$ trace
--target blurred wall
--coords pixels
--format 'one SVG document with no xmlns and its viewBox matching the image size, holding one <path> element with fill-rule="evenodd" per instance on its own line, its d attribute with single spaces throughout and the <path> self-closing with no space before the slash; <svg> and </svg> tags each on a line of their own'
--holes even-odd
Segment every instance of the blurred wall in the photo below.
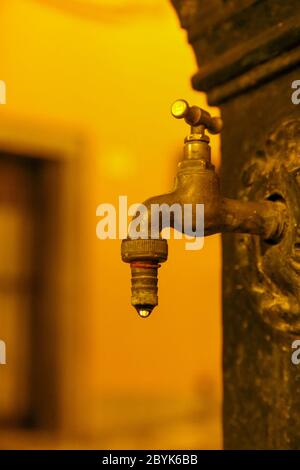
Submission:
<svg viewBox="0 0 300 470">
<path fill-rule="evenodd" d="M 92 437 L 100 446 L 115 447 L 218 447 L 220 443 L 221 360 L 220 305 L 220 241 L 218 236 L 206 239 L 204 249 L 198 252 L 184 250 L 184 241 L 171 241 L 169 261 L 159 270 L 159 305 L 148 320 L 139 319 L 130 304 L 130 268 L 120 261 L 120 244 L 118 240 L 98 241 L 95 234 L 97 205 L 103 202 L 117 203 L 119 195 L 128 195 L 129 203 L 142 202 L 145 198 L 171 189 L 177 161 L 187 129 L 183 122 L 174 120 L 170 115 L 170 104 L 181 96 L 192 103 L 206 106 L 205 97 L 191 90 L 189 78 L 195 70 L 195 61 L 171 5 L 166 1 L 156 0 L 152 2 L 98 1 L 97 14 L 91 14 L 88 5 L 73 9 L 71 1 L 3 0 L 0 7 L 1 79 L 7 83 L 7 105 L 0 108 L 0 114 L 16 120 L 73 129 L 88 143 L 78 184 L 80 227 L 80 253 L 78 267 L 79 302 L 73 316 L 80 320 L 80 335 L 73 372 L 75 381 L 70 387 L 78 422 L 77 434 L 87 440 Z M 219 163 L 219 140 L 213 139 L 213 161 Z M 194 419 L 199 411 L 199 421 Z"/>
</svg>

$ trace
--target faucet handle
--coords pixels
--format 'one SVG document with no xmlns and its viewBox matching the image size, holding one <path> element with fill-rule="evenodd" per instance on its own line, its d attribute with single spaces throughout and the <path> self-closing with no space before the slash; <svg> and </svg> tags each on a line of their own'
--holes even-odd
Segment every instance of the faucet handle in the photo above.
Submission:
<svg viewBox="0 0 300 470">
<path fill-rule="evenodd" d="M 183 119 L 184 117 L 186 123 L 193 127 L 198 127 L 203 126 L 212 134 L 216 134 L 220 133 L 223 127 L 223 120 L 219 117 L 211 117 L 210 113 L 197 106 L 190 106 L 186 100 L 180 99 L 174 102 L 171 108 L 171 112 L 173 116 L 177 119 Z"/>
</svg>

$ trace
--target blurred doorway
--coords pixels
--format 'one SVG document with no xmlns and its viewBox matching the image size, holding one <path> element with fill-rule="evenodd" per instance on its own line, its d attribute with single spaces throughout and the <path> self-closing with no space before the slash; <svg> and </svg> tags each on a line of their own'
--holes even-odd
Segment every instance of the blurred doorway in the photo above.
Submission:
<svg viewBox="0 0 300 470">
<path fill-rule="evenodd" d="M 57 250 L 57 224 L 56 209 L 59 204 L 58 180 L 61 166 L 59 161 L 0 153 L 0 339 L 6 342 L 7 364 L 0 367 L 0 426 L 23 428 L 39 428 L 54 429 L 57 424 L 57 352 L 54 339 L 58 337 L 57 333 L 55 284 L 51 278 Z"/>
</svg>

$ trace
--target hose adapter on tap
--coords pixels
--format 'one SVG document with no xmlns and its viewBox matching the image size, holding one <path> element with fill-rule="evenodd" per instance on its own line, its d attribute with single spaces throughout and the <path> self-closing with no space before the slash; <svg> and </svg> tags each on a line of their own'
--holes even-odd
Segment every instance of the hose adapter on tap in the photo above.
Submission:
<svg viewBox="0 0 300 470">
<path fill-rule="evenodd" d="M 121 251 L 122 259 L 125 263 L 130 263 L 131 271 L 131 303 L 135 308 L 140 316 L 144 318 L 148 317 L 151 313 L 154 307 L 158 305 L 158 269 L 161 263 L 167 260 L 168 254 L 168 247 L 166 239 L 128 239 L 122 241 Z"/>
</svg>

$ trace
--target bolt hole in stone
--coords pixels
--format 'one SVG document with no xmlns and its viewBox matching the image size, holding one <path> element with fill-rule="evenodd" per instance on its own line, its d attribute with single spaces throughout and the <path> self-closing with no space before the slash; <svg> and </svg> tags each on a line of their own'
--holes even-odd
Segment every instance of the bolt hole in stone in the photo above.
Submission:
<svg viewBox="0 0 300 470">
<path fill-rule="evenodd" d="M 275 202 L 281 202 L 285 204 L 285 200 L 284 198 L 280 193 L 276 192 L 274 193 L 273 193 L 266 198 L 268 201 Z"/>
<path fill-rule="evenodd" d="M 275 192 L 266 197 L 266 200 L 273 202 L 278 202 L 284 204 L 286 204 L 286 202 L 283 196 L 279 192 Z M 280 237 L 275 239 L 264 240 L 264 243 L 267 245 L 275 245 L 279 243 L 282 239 L 283 235 L 283 232 Z"/>
</svg>

